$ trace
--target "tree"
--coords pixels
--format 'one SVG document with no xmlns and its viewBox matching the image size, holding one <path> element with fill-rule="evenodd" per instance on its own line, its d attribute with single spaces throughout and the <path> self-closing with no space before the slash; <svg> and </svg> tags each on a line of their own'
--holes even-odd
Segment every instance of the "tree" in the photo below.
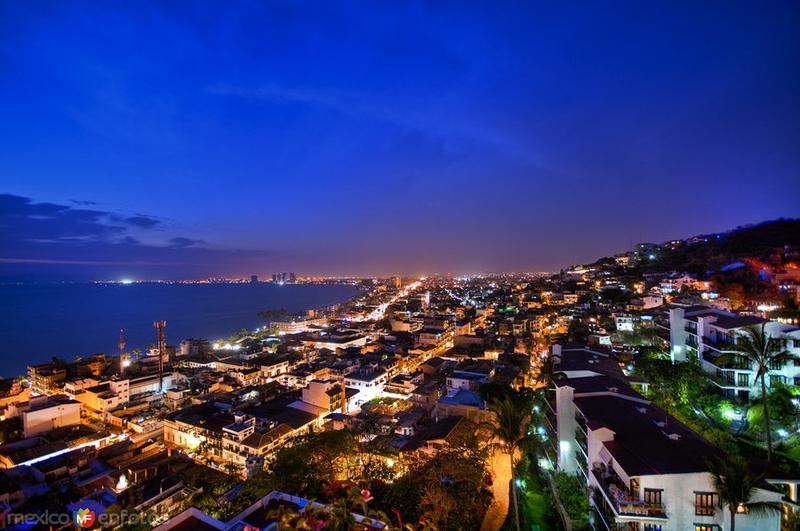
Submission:
<svg viewBox="0 0 800 531">
<path fill-rule="evenodd" d="M 761 476 L 755 477 L 751 475 L 745 460 L 738 456 L 731 456 L 723 460 L 709 463 L 709 468 L 712 475 L 715 488 L 719 496 L 720 508 L 727 504 L 731 520 L 730 531 L 735 531 L 735 519 L 738 512 L 745 510 L 752 513 L 764 513 L 772 510 L 781 511 L 780 505 L 772 502 L 752 502 L 751 500 L 758 482 L 762 479 Z"/>
<path fill-rule="evenodd" d="M 732 357 L 742 359 L 755 368 L 755 382 L 760 381 L 762 402 L 764 413 L 764 427 L 767 438 L 768 461 L 772 462 L 772 437 L 766 381 L 770 367 L 776 365 L 781 365 L 795 358 L 795 356 L 786 350 L 784 341 L 779 338 L 769 336 L 765 331 L 766 322 L 759 327 L 755 326 L 745 328 L 745 334 L 739 338 L 734 347 L 736 354 L 720 356 L 728 359 Z"/>
<path fill-rule="evenodd" d="M 489 408 L 494 412 L 497 418 L 495 423 L 485 423 L 484 425 L 495 439 L 498 440 L 509 457 L 511 468 L 511 479 L 513 504 L 516 530 L 520 531 L 519 513 L 516 486 L 514 475 L 516 465 L 515 452 L 528 437 L 527 429 L 530 421 L 531 404 L 532 400 L 529 392 L 515 397 L 510 394 L 502 398 L 493 398 L 488 403 Z"/>
<path fill-rule="evenodd" d="M 539 365 L 539 380 L 548 390 L 552 385 L 553 381 L 564 375 L 556 370 L 555 358 L 549 351 L 546 356 L 541 361 Z"/>
<path fill-rule="evenodd" d="M 408 472 L 395 480 L 389 487 L 389 492 L 383 507 L 387 512 L 397 514 L 406 522 L 427 521 L 433 527 L 442 531 L 479 528 L 491 499 L 491 495 L 487 489 L 487 478 L 486 463 L 488 452 L 487 445 L 483 445 L 470 433 L 444 447 L 432 458 L 414 463 Z"/>
</svg>

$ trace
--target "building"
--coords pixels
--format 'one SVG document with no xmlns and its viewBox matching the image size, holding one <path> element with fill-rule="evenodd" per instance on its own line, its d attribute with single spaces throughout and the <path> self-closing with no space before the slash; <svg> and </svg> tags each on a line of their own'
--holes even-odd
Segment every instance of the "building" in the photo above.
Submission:
<svg viewBox="0 0 800 531">
<path fill-rule="evenodd" d="M 126 404 L 130 401 L 130 381 L 126 379 L 119 379 L 96 384 L 75 389 L 76 385 L 67 384 L 64 389 L 71 398 L 81 403 L 84 410 L 91 415 L 99 415 L 103 417 L 110 411 Z M 90 379 L 82 379 L 79 385 Z"/>
<path fill-rule="evenodd" d="M 279 512 L 289 510 L 297 514 L 311 510 L 323 512 L 331 512 L 331 507 L 309 500 L 278 491 L 273 491 L 250 506 L 226 523 L 218 520 L 193 507 L 187 509 L 155 528 L 156 531 L 196 530 L 201 531 L 236 531 L 256 529 L 269 530 L 278 530 L 281 520 L 275 516 Z M 383 522 L 355 513 L 351 513 L 352 521 L 356 524 L 358 529 L 368 529 L 379 530 L 387 527 Z"/>
<path fill-rule="evenodd" d="M 621 528 L 643 530 L 730 529 L 730 516 L 727 507 L 721 508 L 708 462 L 722 457 L 722 452 L 631 388 L 615 360 L 603 351 L 595 351 L 583 346 L 561 347 L 556 345 L 553 350 L 558 369 L 566 376 L 554 382 L 555 387 L 548 396 L 545 435 L 551 443 L 548 452 L 558 470 L 577 475 L 584 480 L 596 518 L 596 528 L 612 530 Z M 758 471 L 765 471 L 764 481 L 755 490 L 752 501 L 783 503 L 780 486 L 789 484 L 794 503 L 797 502 L 796 478 L 788 478 L 780 471 L 765 464 Z M 735 524 L 739 530 L 781 530 L 781 514 L 777 512 L 758 513 L 738 513 Z"/>
<path fill-rule="evenodd" d="M 51 363 L 35 365 L 28 366 L 28 379 L 31 385 L 31 393 L 40 395 L 57 394 L 63 387 L 67 374 L 66 365 Z"/>
<path fill-rule="evenodd" d="M 362 347 L 367 344 L 368 338 L 365 334 L 347 332 L 333 332 L 335 333 L 321 334 L 323 333 L 306 334 L 301 338 L 303 345 L 313 347 L 320 349 L 323 348 L 335 351 L 338 349 L 346 349 L 356 347 Z"/>
<path fill-rule="evenodd" d="M 81 407 L 80 402 L 71 399 L 64 395 L 34 397 L 30 401 L 13 406 L 17 413 L 21 416 L 23 424 L 23 436 L 27 438 L 48 432 L 60 427 L 78 425 L 81 421 L 80 413 Z"/>
<path fill-rule="evenodd" d="M 282 378 L 289 370 L 290 365 L 288 359 L 286 358 L 275 356 L 271 356 L 254 360 L 254 363 L 258 364 L 260 368 L 260 376 L 262 383 L 268 383 L 277 380 L 282 380 Z"/>
<path fill-rule="evenodd" d="M 631 314 L 621 313 L 617 313 L 613 315 L 615 322 L 616 330 L 619 332 L 634 332 L 635 328 L 635 318 Z"/>
<path fill-rule="evenodd" d="M 351 388 L 345 388 L 345 398 L 342 394 L 342 384 L 333 379 L 328 379 L 324 380 L 312 380 L 302 391 L 302 405 L 294 403 L 290 406 L 319 414 L 323 416 L 329 413 L 337 412 L 346 413 L 356 407 L 356 400 L 359 394 L 358 390 Z"/>
<path fill-rule="evenodd" d="M 271 320 L 270 325 L 275 328 L 276 332 L 281 335 L 290 334 L 295 334 L 308 331 L 315 327 L 325 326 L 326 318 L 322 317 L 315 318 L 301 317 L 294 317 L 286 320 L 272 321 Z"/>
<path fill-rule="evenodd" d="M 346 387 L 356 389 L 359 393 L 356 397 L 356 405 L 360 405 L 380 395 L 383 391 L 384 387 L 388 380 L 388 376 L 385 370 L 378 368 L 361 368 L 344 376 L 344 383 Z"/>
<path fill-rule="evenodd" d="M 765 331 L 769 336 L 783 339 L 787 350 L 799 358 L 788 362 L 779 367 L 770 367 L 766 382 L 768 387 L 777 383 L 800 386 L 800 327 L 794 326 L 749 315 L 741 315 L 716 308 L 704 306 L 673 307 L 669 309 L 669 351 L 674 362 L 698 359 L 703 369 L 709 374 L 710 380 L 720 388 L 726 396 L 746 399 L 753 395 L 760 394 L 760 383 L 755 382 L 755 369 L 742 360 L 732 363 L 719 356 L 735 353 L 733 347 L 747 327 L 764 325 Z M 657 325 L 665 328 L 665 324 Z"/>
</svg>

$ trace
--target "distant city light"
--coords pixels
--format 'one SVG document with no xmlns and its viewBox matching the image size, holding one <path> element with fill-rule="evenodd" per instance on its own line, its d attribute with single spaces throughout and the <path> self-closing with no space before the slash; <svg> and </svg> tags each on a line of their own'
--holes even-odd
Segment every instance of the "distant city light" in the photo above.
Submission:
<svg viewBox="0 0 800 531">
<path fill-rule="evenodd" d="M 126 278 L 120 280 L 120 284 L 126 285 L 133 284 L 134 282 L 134 280 Z"/>
</svg>

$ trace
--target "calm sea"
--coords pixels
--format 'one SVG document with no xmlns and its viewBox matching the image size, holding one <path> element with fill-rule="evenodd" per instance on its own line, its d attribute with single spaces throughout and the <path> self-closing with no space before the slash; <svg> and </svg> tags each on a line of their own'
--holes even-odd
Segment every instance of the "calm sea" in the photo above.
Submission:
<svg viewBox="0 0 800 531">
<path fill-rule="evenodd" d="M 125 328 L 128 349 L 144 348 L 155 342 L 155 330 L 151 327 L 154 320 L 167 320 L 166 336 L 168 344 L 178 344 L 181 339 L 192 337 L 214 339 L 227 337 L 244 327 L 253 329 L 266 323 L 256 313 L 269 309 L 285 309 L 292 312 L 338 304 L 358 294 L 357 288 L 349 285 L 278 285 L 259 283 L 253 284 L 54 284 L 0 285 L 0 375 L 11 376 L 25 373 L 27 364 L 47 361 L 53 356 L 71 359 L 75 356 L 101 352 L 116 353 L 119 329 Z"/>
</svg>

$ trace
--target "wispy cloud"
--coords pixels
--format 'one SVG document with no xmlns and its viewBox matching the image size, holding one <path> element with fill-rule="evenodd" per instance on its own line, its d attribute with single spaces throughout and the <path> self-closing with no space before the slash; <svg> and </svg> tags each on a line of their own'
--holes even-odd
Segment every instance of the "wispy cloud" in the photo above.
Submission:
<svg viewBox="0 0 800 531">
<path fill-rule="evenodd" d="M 261 250 L 225 250 L 209 248 L 205 240 L 181 236 L 171 236 L 160 245 L 143 243 L 129 233 L 133 230 L 138 234 L 166 229 L 158 218 L 140 212 L 132 216 L 104 210 L 80 208 L 68 205 L 34 201 L 30 198 L 9 194 L 0 194 L 0 277 L 28 277 L 33 270 L 57 276 L 79 270 L 75 266 L 81 266 L 82 276 L 98 275 L 92 278 L 107 278 L 118 273 L 146 270 L 150 275 L 160 278 L 182 278 L 194 274 L 223 274 L 235 271 L 250 271 L 274 257 L 273 252 Z"/>
</svg>

